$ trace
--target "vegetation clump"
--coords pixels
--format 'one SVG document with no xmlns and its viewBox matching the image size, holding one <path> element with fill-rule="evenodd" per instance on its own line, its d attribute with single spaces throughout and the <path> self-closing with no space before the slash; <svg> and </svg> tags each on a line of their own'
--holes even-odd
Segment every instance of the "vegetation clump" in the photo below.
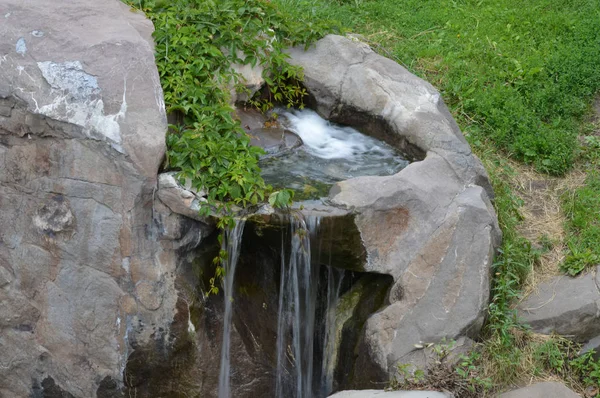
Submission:
<svg viewBox="0 0 600 398">
<path fill-rule="evenodd" d="M 276 102 L 292 106 L 301 105 L 305 92 L 301 85 L 303 74 L 302 69 L 288 64 L 282 49 L 299 44 L 307 45 L 324 34 L 326 23 L 318 24 L 307 21 L 294 21 L 286 17 L 266 0 L 178 0 L 170 2 L 147 0 L 129 4 L 140 7 L 155 25 L 156 61 L 163 88 L 167 114 L 177 113 L 182 122 L 171 126 L 167 139 L 167 152 L 166 167 L 178 171 L 180 180 L 189 180 L 195 189 L 207 191 L 208 203 L 201 210 L 201 214 L 208 215 L 213 211 L 227 215 L 234 205 L 245 207 L 258 204 L 269 198 L 270 204 L 280 207 L 288 205 L 294 193 L 284 190 L 276 192 L 261 179 L 258 162 L 262 149 L 250 145 L 250 139 L 234 117 L 230 89 L 244 90 L 242 77 L 235 69 L 235 65 L 261 65 L 264 69 L 263 76 L 268 86 L 266 97 L 253 99 L 251 103 L 266 110 Z M 220 226 L 224 226 L 231 221 L 228 216 L 220 219 Z"/>
<path fill-rule="evenodd" d="M 190 181 L 193 189 L 207 191 L 207 202 L 201 206 L 200 215 L 219 214 L 217 225 L 222 231 L 219 241 L 223 241 L 224 228 L 233 227 L 234 206 L 243 209 L 266 201 L 274 207 L 287 207 L 293 199 L 293 191 L 286 189 L 275 191 L 261 177 L 258 162 L 263 149 L 250 145 L 250 139 L 233 115 L 231 90 L 245 91 L 243 77 L 235 70 L 235 65 L 263 66 L 266 95 L 251 99 L 250 104 L 267 111 L 275 103 L 301 107 L 306 92 L 302 86 L 303 72 L 300 68 L 289 64 L 283 49 L 300 44 L 307 45 L 324 35 L 329 24 L 289 19 L 267 0 L 177 0 L 169 2 L 158 0 L 130 0 L 130 6 L 140 8 L 152 21 L 155 27 L 156 61 L 163 90 L 167 114 L 176 115 L 179 122 L 168 126 L 166 168 L 178 171 L 180 181 Z M 215 276 L 211 280 L 210 293 L 217 294 L 219 289 L 214 282 L 224 276 L 227 251 L 221 250 L 214 262 L 216 266 Z"/>
</svg>

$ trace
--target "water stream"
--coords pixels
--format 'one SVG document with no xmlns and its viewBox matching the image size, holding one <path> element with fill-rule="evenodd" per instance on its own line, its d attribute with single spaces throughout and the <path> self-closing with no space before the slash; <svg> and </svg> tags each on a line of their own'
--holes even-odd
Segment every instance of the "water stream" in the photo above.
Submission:
<svg viewBox="0 0 600 398">
<path fill-rule="evenodd" d="M 333 390 L 333 374 L 335 367 L 335 311 L 341 288 L 344 272 L 331 266 L 331 258 L 321 259 L 321 251 L 322 235 L 320 229 L 321 221 L 319 217 L 306 217 L 298 213 L 293 213 L 282 217 L 290 218 L 284 223 L 289 226 L 281 232 L 280 274 L 277 321 L 275 398 L 317 398 L 326 397 Z M 225 273 L 223 281 L 224 306 L 222 347 L 218 393 L 218 398 L 231 398 L 230 378 L 231 374 L 231 362 L 230 358 L 234 288 L 234 278 L 242 244 L 242 237 L 245 224 L 245 220 L 236 220 L 234 226 L 226 230 L 221 248 L 228 253 L 224 263 Z M 311 244 L 315 252 L 311 253 Z"/>
<path fill-rule="evenodd" d="M 261 161 L 262 177 L 270 184 L 276 187 L 290 188 L 300 193 L 315 192 L 316 195 L 308 196 L 316 198 L 325 193 L 333 183 L 355 177 L 395 174 L 408 165 L 409 161 L 397 150 L 384 142 L 361 133 L 353 128 L 332 123 L 322 118 L 313 110 L 288 110 L 278 109 L 279 120 L 282 126 L 297 134 L 303 140 L 303 146 L 282 156 Z"/>
<path fill-rule="evenodd" d="M 343 272 L 327 265 L 327 287 L 323 297 L 319 297 L 319 282 L 320 268 L 322 263 L 320 258 L 313 258 L 311 251 L 311 242 L 318 238 L 320 219 L 316 217 L 303 217 L 298 214 L 290 215 L 291 251 L 287 257 L 283 249 L 285 246 L 282 241 L 281 266 L 278 319 L 276 398 L 313 398 L 326 396 L 332 391 L 333 365 L 329 359 L 333 357 L 332 353 L 335 347 L 333 339 L 333 330 L 335 322 L 335 308 L 339 295 Z M 316 320 L 319 304 L 318 299 L 326 300 L 323 319 Z"/>
<path fill-rule="evenodd" d="M 221 249 L 227 251 L 227 256 L 224 262 L 225 275 L 223 281 L 224 304 L 223 329 L 223 335 L 221 357 L 218 396 L 220 398 L 230 398 L 230 353 L 232 316 L 233 291 L 235 271 L 239 256 L 241 246 L 242 236 L 245 224 L 245 220 L 241 219 L 235 219 L 233 227 L 226 229 Z"/>
</svg>

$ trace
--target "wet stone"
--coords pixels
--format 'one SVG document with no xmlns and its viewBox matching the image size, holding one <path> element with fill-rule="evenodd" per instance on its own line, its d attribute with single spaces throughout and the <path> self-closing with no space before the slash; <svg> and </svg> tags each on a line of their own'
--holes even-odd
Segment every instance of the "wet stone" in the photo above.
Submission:
<svg viewBox="0 0 600 398">
<path fill-rule="evenodd" d="M 248 133 L 251 139 L 251 145 L 260 147 L 264 149 L 266 153 L 264 157 L 275 157 L 280 156 L 302 145 L 302 140 L 294 133 L 285 129 L 276 127 L 274 128 L 263 128 L 253 129 Z"/>
</svg>

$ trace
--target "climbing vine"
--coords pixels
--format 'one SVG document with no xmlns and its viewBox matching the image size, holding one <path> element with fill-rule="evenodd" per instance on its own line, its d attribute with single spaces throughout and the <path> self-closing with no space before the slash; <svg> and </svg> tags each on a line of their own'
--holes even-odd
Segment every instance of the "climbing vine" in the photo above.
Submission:
<svg viewBox="0 0 600 398">
<path fill-rule="evenodd" d="M 306 92 L 302 85 L 303 73 L 302 68 L 288 64 L 284 48 L 301 44 L 308 45 L 325 34 L 332 25 L 288 18 L 266 0 L 177 0 L 173 1 L 149 0 L 130 0 L 129 5 L 146 13 L 155 25 L 156 62 L 162 85 L 167 113 L 176 116 L 178 123 L 168 125 L 166 169 L 177 170 L 180 181 L 189 180 L 194 190 L 207 192 L 207 200 L 200 209 L 200 215 L 207 216 L 212 213 L 220 216 L 216 225 L 222 230 L 232 224 L 235 207 L 244 209 L 267 201 L 273 206 L 281 208 L 289 205 L 293 198 L 293 191 L 287 189 L 275 191 L 261 178 L 258 162 L 263 149 L 250 145 L 250 139 L 233 115 L 234 110 L 231 104 L 231 90 L 244 91 L 243 78 L 234 70 L 234 65 L 261 65 L 267 88 L 250 100 L 248 104 L 265 111 L 277 103 L 289 106 L 301 106 Z M 211 293 L 219 292 L 214 282 L 224 274 L 222 265 L 227 252 L 221 251 L 215 262 L 217 266 L 215 278 L 211 279 Z"/>
</svg>

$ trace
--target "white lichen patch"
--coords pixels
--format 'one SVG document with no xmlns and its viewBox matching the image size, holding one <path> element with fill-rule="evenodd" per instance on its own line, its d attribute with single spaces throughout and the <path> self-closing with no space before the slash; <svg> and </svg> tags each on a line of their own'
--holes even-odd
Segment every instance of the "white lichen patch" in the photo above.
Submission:
<svg viewBox="0 0 600 398">
<path fill-rule="evenodd" d="M 27 51 L 27 48 L 25 40 L 23 37 L 22 37 L 17 40 L 15 48 L 16 52 L 21 55 L 25 55 Z"/>
<path fill-rule="evenodd" d="M 106 115 L 104 109 L 104 103 L 101 97 L 101 91 L 96 77 L 85 72 L 79 61 L 60 63 L 47 61 L 37 63 L 42 75 L 52 88 L 53 97 L 52 102 L 37 108 L 37 112 L 53 119 L 64 121 L 83 127 L 85 132 L 90 138 L 108 140 L 115 148 L 119 149 L 121 141 L 121 132 L 118 120 L 124 117 L 127 111 L 126 94 L 126 82 L 124 82 L 123 99 L 118 113 Z"/>
</svg>

